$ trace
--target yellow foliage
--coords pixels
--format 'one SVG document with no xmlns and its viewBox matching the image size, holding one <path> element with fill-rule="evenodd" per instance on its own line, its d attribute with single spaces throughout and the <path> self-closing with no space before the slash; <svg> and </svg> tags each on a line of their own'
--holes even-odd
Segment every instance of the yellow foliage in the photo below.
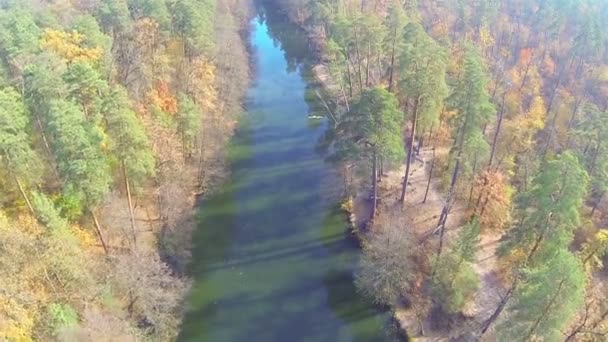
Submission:
<svg viewBox="0 0 608 342">
<path fill-rule="evenodd" d="M 201 56 L 196 58 L 191 64 L 191 68 L 189 74 L 189 83 L 192 89 L 191 89 L 198 104 L 200 104 L 204 111 L 210 111 L 215 108 L 217 99 L 217 91 L 214 85 L 216 84 L 215 66 L 206 58 Z"/>
<path fill-rule="evenodd" d="M 75 30 L 70 32 L 50 29 L 45 29 L 41 39 L 41 47 L 55 53 L 70 63 L 82 61 L 83 62 L 98 62 L 102 56 L 103 51 L 100 47 L 90 48 L 84 47 L 84 42 L 85 36 Z"/>
<path fill-rule="evenodd" d="M 491 33 L 487 28 L 484 27 L 479 30 L 480 41 L 484 50 L 484 52 L 487 48 L 492 46 L 495 42 L 494 38 Z"/>
<path fill-rule="evenodd" d="M 34 328 L 35 319 L 34 319 L 32 310 L 27 310 L 13 299 L 0 296 L 0 340 L 5 341 L 26 342 L 33 341 L 31 334 Z"/>
<path fill-rule="evenodd" d="M 98 242 L 96 238 L 93 236 L 91 232 L 86 230 L 81 227 L 77 226 L 73 226 L 71 230 L 73 234 L 79 242 L 80 246 L 86 249 L 93 248 L 93 249 L 97 249 Z"/>
</svg>

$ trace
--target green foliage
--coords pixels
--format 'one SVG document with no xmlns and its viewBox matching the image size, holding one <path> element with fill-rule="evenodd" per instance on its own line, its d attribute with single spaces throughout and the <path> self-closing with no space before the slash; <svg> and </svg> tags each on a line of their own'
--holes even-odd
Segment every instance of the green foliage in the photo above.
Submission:
<svg viewBox="0 0 608 342">
<path fill-rule="evenodd" d="M 63 77 L 68 87 L 68 98 L 77 103 L 81 104 L 86 112 L 86 117 L 98 117 L 99 112 L 101 105 L 101 95 L 107 93 L 107 83 L 102 77 L 100 73 L 91 65 L 85 62 L 78 62 L 70 64 Z"/>
<path fill-rule="evenodd" d="M 335 158 L 358 159 L 372 151 L 389 160 L 400 160 L 404 154 L 401 131 L 403 116 L 397 106 L 397 101 L 391 93 L 381 88 L 372 88 L 364 92 L 358 102 L 352 105 L 351 110 L 342 117 L 336 128 Z"/>
<path fill-rule="evenodd" d="M 48 130 L 53 141 L 52 146 L 53 152 L 57 161 L 58 170 L 64 181 L 64 193 L 77 198 L 88 208 L 92 208 L 101 202 L 109 188 L 110 178 L 107 162 L 105 157 L 101 152 L 99 144 L 100 139 L 86 122 L 85 117 L 76 104 L 63 100 L 52 100 L 48 112 Z"/>
<path fill-rule="evenodd" d="M 0 9 L 0 47 L 3 57 L 7 59 L 6 62 L 13 62 L 16 57 L 21 54 L 30 54 L 36 52 L 39 48 L 39 39 L 41 32 L 39 28 L 35 23 L 34 18 L 30 12 L 18 5 L 5 9 Z"/>
<path fill-rule="evenodd" d="M 510 253 L 516 250 L 523 251 L 527 256 L 536 247 L 536 254 L 542 256 L 535 256 L 533 260 L 543 261 L 552 258 L 552 255 L 569 244 L 573 237 L 574 230 L 580 225 L 580 209 L 586 194 L 589 177 L 575 156 L 569 152 L 565 152 L 553 160 L 547 161 L 542 167 L 539 173 L 534 179 L 529 190 L 519 195 L 516 201 L 521 221 L 511 229 L 505 242 L 500 246 L 499 253 L 504 254 Z"/>
<path fill-rule="evenodd" d="M 213 19 L 216 12 L 216 0 L 176 0 L 172 8 L 174 30 L 185 39 L 193 50 L 201 52 L 210 52 L 214 46 L 213 32 L 214 30 Z"/>
<path fill-rule="evenodd" d="M 599 110 L 595 105 L 589 104 L 584 107 L 584 116 L 576 124 L 572 133 L 577 152 L 578 152 L 591 177 L 593 189 L 599 193 L 608 192 L 608 144 L 605 142 L 608 141 L 608 112 Z"/>
<path fill-rule="evenodd" d="M 129 16 L 129 12 L 126 0 L 101 0 L 96 15 L 104 31 L 109 35 L 114 36 L 118 33 L 128 31 L 132 24 Z"/>
<path fill-rule="evenodd" d="M 47 227 L 52 230 L 68 229 L 68 223 L 66 219 L 62 217 L 52 201 L 45 195 L 41 193 L 37 192 L 32 192 L 32 205 L 34 209 L 37 220 L 43 225 Z"/>
<path fill-rule="evenodd" d="M 145 17 L 151 18 L 155 20 L 163 31 L 167 31 L 170 29 L 171 21 L 171 16 L 168 9 L 166 0 L 128 0 L 128 5 L 132 18 L 138 19 Z"/>
<path fill-rule="evenodd" d="M 78 323 L 78 314 L 76 310 L 68 304 L 62 303 L 53 303 L 48 306 L 47 310 L 47 314 L 50 320 L 49 325 L 53 330 L 55 334 L 60 333 L 63 329 L 68 328 L 75 327 Z"/>
<path fill-rule="evenodd" d="M 126 92 L 122 87 L 114 87 L 103 101 L 103 114 L 105 121 L 107 133 L 110 139 L 110 150 L 112 155 L 124 164 L 129 175 L 134 181 L 143 181 L 145 177 L 154 175 L 155 161 L 145 130 L 132 108 Z"/>
<path fill-rule="evenodd" d="M 471 265 L 475 260 L 475 254 L 477 250 L 479 230 L 479 222 L 475 220 L 461 228 L 457 239 L 448 252 L 443 254 L 438 260 L 435 266 L 434 276 L 431 281 L 431 289 L 436 302 L 442 309 L 445 313 L 456 313 L 462 310 L 464 306 L 473 296 L 477 290 L 479 285 L 479 280 L 477 274 Z"/>
<path fill-rule="evenodd" d="M 180 94 L 178 101 L 177 128 L 182 137 L 182 141 L 185 150 L 191 149 L 196 141 L 196 137 L 200 134 L 200 130 L 202 119 L 202 113 L 199 106 L 189 97 L 184 94 Z"/>
<path fill-rule="evenodd" d="M 24 97 L 32 112 L 40 116 L 44 116 L 44 114 L 48 109 L 50 101 L 59 98 L 66 98 L 68 91 L 63 76 L 67 68 L 64 62 L 54 55 L 48 54 L 41 54 L 35 59 L 34 63 L 29 64 L 24 70 L 25 88 L 25 92 Z"/>
<path fill-rule="evenodd" d="M 482 127 L 489 122 L 495 112 L 495 108 L 490 101 L 490 97 L 487 90 L 488 78 L 485 64 L 478 50 L 468 45 L 465 52 L 464 59 L 463 71 L 453 87 L 453 91 L 446 101 L 446 104 L 448 108 L 457 112 L 454 124 L 456 128 L 456 145 L 458 150 L 467 151 L 467 153 L 462 154 L 464 165 L 467 169 L 471 168 L 472 159 L 478 156 L 479 153 L 487 152 L 489 146 L 483 136 Z M 475 160 L 479 161 L 480 157 Z"/>
<path fill-rule="evenodd" d="M 441 47 L 429 36 L 425 32 L 422 26 L 416 23 L 410 23 L 405 28 L 405 37 L 401 59 L 400 72 L 400 87 L 405 95 L 416 102 L 418 113 L 419 127 L 422 131 L 438 125 L 440 111 L 443 105 L 443 101 L 447 94 L 447 87 L 445 79 L 447 58 L 445 50 Z"/>
<path fill-rule="evenodd" d="M 497 328 L 500 341 L 511 341 L 515 340 L 528 341 L 541 339 L 545 341 L 558 341 L 563 339 L 562 331 L 583 303 L 585 279 L 583 268 L 580 260 L 565 249 L 561 249 L 551 258 L 546 259 L 540 264 L 533 268 L 522 270 L 524 280 L 522 285 L 517 289 L 512 303 L 509 308 L 511 314 L 509 318 L 504 320 Z"/>
<path fill-rule="evenodd" d="M 30 124 L 26 109 L 18 93 L 12 88 L 0 88 L 0 164 L 6 170 L 21 178 L 27 179 L 33 182 L 39 178 L 39 172 L 41 163 L 31 146 L 28 134 L 28 127 Z"/>
</svg>

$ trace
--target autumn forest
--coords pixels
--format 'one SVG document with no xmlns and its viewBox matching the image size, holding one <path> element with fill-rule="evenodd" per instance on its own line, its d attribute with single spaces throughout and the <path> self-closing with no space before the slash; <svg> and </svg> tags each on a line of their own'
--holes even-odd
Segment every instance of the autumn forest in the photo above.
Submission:
<svg viewBox="0 0 608 342">
<path fill-rule="evenodd" d="M 608 341 L 608 169 L 608 1 L 600 0 L 67 0 L 0 0 L 0 341 L 311 341 Z"/>
</svg>

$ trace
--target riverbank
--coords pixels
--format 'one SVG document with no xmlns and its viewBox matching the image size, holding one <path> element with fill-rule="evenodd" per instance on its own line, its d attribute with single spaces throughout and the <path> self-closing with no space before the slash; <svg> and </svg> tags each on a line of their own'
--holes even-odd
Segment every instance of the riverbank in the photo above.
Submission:
<svg viewBox="0 0 608 342">
<path fill-rule="evenodd" d="M 436 149 L 432 146 L 424 146 L 416 155 L 411 166 L 405 203 L 400 202 L 400 194 L 405 171 L 405 164 L 398 165 L 390 170 L 381 174 L 379 184 L 379 203 L 376 216 L 372 221 L 371 185 L 367 178 L 357 179 L 352 170 L 344 169 L 343 178 L 349 179 L 351 189 L 343 207 L 347 212 L 356 236 L 360 238 L 363 245 L 378 232 L 374 221 L 403 226 L 401 221 L 405 220 L 408 233 L 413 241 L 417 263 L 414 278 L 419 279 L 415 289 L 408 296 L 409 306 L 397 301 L 393 306 L 393 314 L 402 330 L 417 340 L 437 341 L 452 338 L 467 336 L 471 330 L 476 330 L 497 306 L 504 290 L 497 274 L 498 270 L 495 260 L 495 252 L 500 236 L 488 231 L 483 231 L 480 236 L 480 246 L 473 267 L 480 280 L 479 295 L 463 309 L 462 314 L 449 316 L 444 315 L 438 316 L 434 309 L 434 304 L 428 293 L 428 281 L 431 277 L 431 265 L 438 246 L 437 223 L 447 195 L 441 190 L 445 188 L 437 172 L 441 168 L 430 165 L 447 160 L 448 149 Z M 315 80 L 324 88 L 324 97 L 332 99 L 338 113 L 345 110 L 345 103 L 341 89 L 331 78 L 327 65 L 323 63 L 325 39 L 320 28 L 306 24 L 307 20 L 297 22 L 307 33 L 318 63 L 312 68 Z M 467 205 L 459 201 L 452 206 L 446 224 L 445 239 L 449 241 L 455 237 L 469 215 Z M 405 141 L 409 128 L 404 129 L 404 147 L 408 146 Z M 491 333 L 483 337 L 489 341 L 493 338 Z"/>
</svg>

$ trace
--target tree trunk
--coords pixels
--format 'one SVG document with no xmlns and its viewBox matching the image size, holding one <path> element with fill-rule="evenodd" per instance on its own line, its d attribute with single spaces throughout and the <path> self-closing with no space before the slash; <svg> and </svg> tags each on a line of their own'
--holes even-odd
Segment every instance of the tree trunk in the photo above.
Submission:
<svg viewBox="0 0 608 342">
<path fill-rule="evenodd" d="M 420 101 L 420 98 L 417 98 L 414 104 L 414 113 L 412 121 L 412 127 L 409 141 L 408 145 L 408 151 L 406 163 L 406 167 L 404 179 L 402 186 L 402 190 L 400 200 L 403 204 L 405 199 L 409 178 L 411 162 L 413 151 L 413 147 L 415 139 L 416 128 L 418 116 L 418 109 Z"/>
<path fill-rule="evenodd" d="M 16 175 L 13 175 L 15 181 L 18 187 L 19 191 L 25 202 L 31 214 L 35 217 L 35 212 L 29 199 L 25 192 L 24 188 L 23 188 L 22 184 Z"/>
<path fill-rule="evenodd" d="M 468 199 L 468 204 L 466 204 L 470 207 L 472 199 L 475 183 L 475 176 L 477 165 L 477 156 L 475 156 L 472 172 L 472 178 L 469 196 Z"/>
<path fill-rule="evenodd" d="M 594 214 L 597 209 L 601 203 L 602 200 L 606 192 L 607 191 L 603 191 L 598 199 L 594 204 L 590 213 L 590 214 L 592 218 Z"/>
<path fill-rule="evenodd" d="M 132 232 L 133 247 L 136 251 L 137 247 L 137 233 L 135 219 L 131 193 L 130 189 L 130 185 L 129 181 L 128 174 L 124 161 L 123 160 L 122 165 L 124 179 L 124 183 L 128 201 L 128 206 L 131 226 Z"/>
<path fill-rule="evenodd" d="M 372 218 L 376 217 L 375 216 L 377 205 L 377 156 L 376 151 L 374 148 L 373 154 L 373 158 L 372 179 Z"/>
<path fill-rule="evenodd" d="M 499 304 L 491 316 L 483 323 L 481 331 L 481 336 L 483 336 L 489 329 L 492 325 L 498 318 L 512 297 L 513 293 L 517 286 L 518 282 L 517 277 L 505 295 L 501 300 Z"/>
<path fill-rule="evenodd" d="M 396 33 L 396 28 L 394 31 L 392 45 L 391 57 L 389 73 L 389 80 L 388 91 L 392 93 L 393 93 L 393 89 L 394 71 L 395 58 L 395 54 L 396 38 L 397 40 Z"/>
<path fill-rule="evenodd" d="M 492 147 L 491 148 L 491 152 L 488 164 L 488 167 L 491 167 L 493 160 L 495 156 L 496 148 L 498 139 L 502 125 L 504 114 L 505 109 L 504 108 L 504 98 L 503 96 L 503 101 L 499 115 L 498 119 L 495 133 L 493 139 Z"/>
<path fill-rule="evenodd" d="M 92 210 L 89 210 L 94 222 L 95 228 L 103 248 L 106 255 L 109 255 L 109 251 L 101 228 L 97 218 L 94 212 L 94 210 L 90 209 Z"/>
<path fill-rule="evenodd" d="M 347 53 L 347 77 L 349 89 L 349 96 L 352 100 L 353 96 L 353 89 L 351 72 L 351 68 L 350 66 L 352 62 L 350 61 L 350 57 L 348 57 L 348 50 Z"/>
<path fill-rule="evenodd" d="M 367 89 L 370 85 L 369 81 L 370 75 L 370 68 L 371 50 L 371 42 L 372 41 L 368 40 L 368 50 L 366 60 L 366 87 Z"/>
<path fill-rule="evenodd" d="M 355 48 L 357 59 L 358 70 L 358 74 L 360 89 L 360 93 L 363 93 L 363 82 L 361 66 L 361 62 L 359 44 L 358 37 L 356 29 L 355 30 L 354 34 L 355 40 Z"/>
<path fill-rule="evenodd" d="M 426 203 L 427 198 L 430 187 L 432 177 L 435 163 L 435 147 L 433 147 L 432 150 L 432 157 L 431 166 L 430 168 L 428 180 L 425 192 L 424 198 L 422 204 Z"/>
<path fill-rule="evenodd" d="M 531 338 L 534 334 L 535 331 L 542 320 L 544 318 L 555 302 L 561 290 L 566 279 L 565 278 L 560 281 L 558 288 L 548 304 L 544 309 L 540 316 L 536 319 L 533 325 L 530 329 L 527 336 L 524 340 L 527 341 L 531 340 Z"/>
</svg>

